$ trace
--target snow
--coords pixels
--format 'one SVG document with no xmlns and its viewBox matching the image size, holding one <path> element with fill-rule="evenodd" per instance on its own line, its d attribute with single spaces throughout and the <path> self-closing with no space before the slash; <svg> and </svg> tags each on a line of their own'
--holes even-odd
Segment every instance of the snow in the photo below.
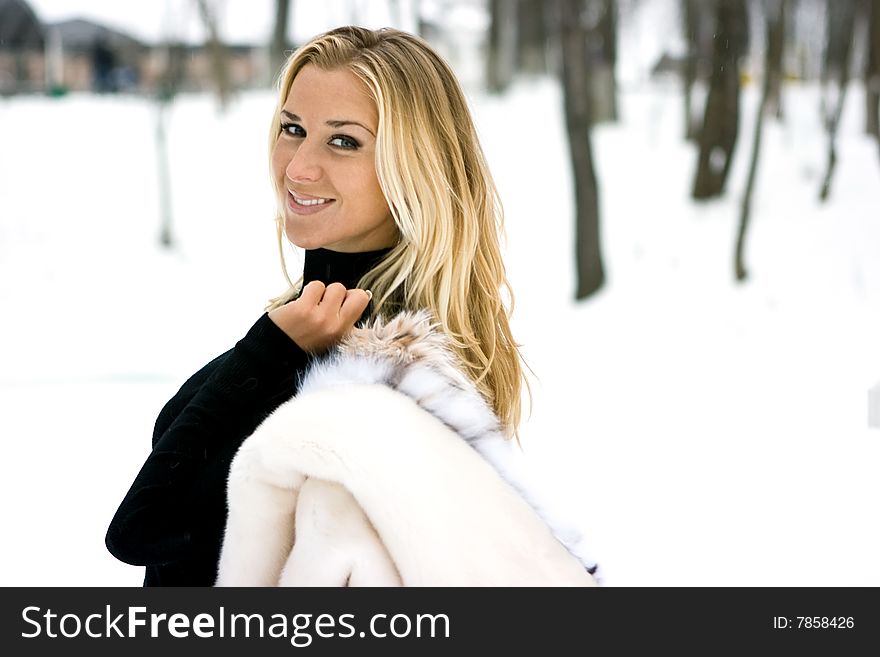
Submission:
<svg viewBox="0 0 880 657">
<path fill-rule="evenodd" d="M 838 167 L 828 204 L 817 203 L 825 156 L 817 87 L 792 84 L 785 89 L 787 118 L 767 124 L 745 257 L 751 278 L 743 285 L 733 281 L 733 252 L 739 206 L 746 177 L 756 92 L 745 89 L 740 139 L 727 192 L 722 200 L 698 205 L 688 200 L 697 151 L 682 139 L 681 91 L 665 82 L 633 81 L 621 90 L 621 122 L 597 127 L 593 134 L 602 213 L 602 244 L 608 282 L 588 301 L 574 302 L 573 203 L 559 88 L 549 79 L 523 80 L 501 99 L 470 91 L 475 118 L 507 211 L 507 264 L 516 295 L 514 331 L 533 370 L 534 409 L 523 430 L 525 457 L 583 532 L 609 586 L 879 586 L 880 431 L 868 427 L 867 392 L 880 381 L 880 181 L 877 145 L 862 134 L 863 91 L 851 88 L 840 132 Z M 0 465 L 0 496 L 6 530 L 0 580 L 5 585 L 139 585 L 143 570 L 116 562 L 102 546 L 106 527 L 149 450 L 154 417 L 187 376 L 237 341 L 284 285 L 277 259 L 265 148 L 274 97 L 269 91 L 243 94 L 224 115 L 207 96 L 182 96 L 169 114 L 176 250 L 160 249 L 155 144 L 155 109 L 144 99 L 119 97 L 12 98 L 0 102 L 0 376 L 0 431 L 8 450 Z"/>
<path fill-rule="evenodd" d="M 818 89 L 792 86 L 786 90 L 789 115 L 786 125 L 767 124 L 746 260 L 752 278 L 743 286 L 733 282 L 733 253 L 740 199 L 745 184 L 756 93 L 748 89 L 743 106 L 743 129 L 726 198 L 699 206 L 688 199 L 697 152 L 681 140 L 681 97 L 677 90 L 649 86 L 624 92 L 622 122 L 596 129 L 594 143 L 601 187 L 603 247 L 610 284 L 592 300 L 574 304 L 572 264 L 568 258 L 536 255 L 571 253 L 573 209 L 559 126 L 539 130 L 518 161 L 528 171 L 504 171 L 503 163 L 517 160 L 486 135 L 511 217 L 510 268 L 520 307 L 517 333 L 542 381 L 525 443 L 580 516 L 610 585 L 876 585 L 880 572 L 875 563 L 880 541 L 876 518 L 880 488 L 873 473 L 880 450 L 880 433 L 867 427 L 867 391 L 880 377 L 880 222 L 880 167 L 876 144 L 861 135 L 860 90 L 849 99 L 833 198 L 826 207 L 816 203 L 826 152 L 818 121 Z M 552 115 L 559 91 L 551 86 L 521 90 L 521 99 L 557 97 L 534 115 Z M 504 135 L 502 100 L 482 126 Z M 537 209 L 534 199 L 544 197 L 558 189 L 559 203 L 549 212 Z"/>
</svg>

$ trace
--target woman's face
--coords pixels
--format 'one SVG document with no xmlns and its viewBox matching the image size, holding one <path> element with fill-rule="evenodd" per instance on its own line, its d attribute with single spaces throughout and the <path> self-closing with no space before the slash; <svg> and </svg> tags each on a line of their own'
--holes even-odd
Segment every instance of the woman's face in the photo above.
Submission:
<svg viewBox="0 0 880 657">
<path fill-rule="evenodd" d="M 284 218 L 286 236 L 293 244 L 306 249 L 324 248 L 342 252 L 361 252 L 393 246 L 397 239 L 397 230 L 379 185 L 374 162 L 378 121 L 377 109 L 364 84 L 346 68 L 326 71 L 307 64 L 295 77 L 281 112 L 281 130 L 272 153 L 271 164 L 278 194 L 279 210 Z"/>
</svg>

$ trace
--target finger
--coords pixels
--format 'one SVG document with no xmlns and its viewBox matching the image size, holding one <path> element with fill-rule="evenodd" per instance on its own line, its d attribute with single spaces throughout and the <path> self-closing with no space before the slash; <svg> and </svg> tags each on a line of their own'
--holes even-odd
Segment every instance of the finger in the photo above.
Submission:
<svg viewBox="0 0 880 657">
<path fill-rule="evenodd" d="M 346 296 L 347 290 L 341 283 L 336 282 L 327 286 L 321 299 L 320 306 L 325 309 L 331 311 L 338 312 L 338 311 Z"/>
<path fill-rule="evenodd" d="M 298 300 L 304 305 L 313 306 L 317 306 L 320 302 L 325 291 L 325 285 L 320 281 L 313 281 L 304 287 Z"/>
<path fill-rule="evenodd" d="M 354 324 L 360 317 L 369 303 L 372 297 L 372 293 L 368 291 L 357 288 L 346 291 L 346 295 L 339 312 L 340 318 L 348 324 Z"/>
</svg>

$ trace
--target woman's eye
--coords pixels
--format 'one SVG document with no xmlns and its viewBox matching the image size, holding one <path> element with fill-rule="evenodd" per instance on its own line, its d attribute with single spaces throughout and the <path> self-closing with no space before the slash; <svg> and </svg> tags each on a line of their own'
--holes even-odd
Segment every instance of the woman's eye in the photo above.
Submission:
<svg viewBox="0 0 880 657">
<path fill-rule="evenodd" d="M 343 136 L 335 136 L 330 140 L 329 144 L 348 150 L 353 150 L 359 148 L 359 143 L 353 139 L 349 137 Z"/>
<path fill-rule="evenodd" d="M 281 128 L 282 132 L 294 136 L 300 137 L 305 135 L 305 131 L 298 124 L 290 123 L 282 123 Z"/>
</svg>

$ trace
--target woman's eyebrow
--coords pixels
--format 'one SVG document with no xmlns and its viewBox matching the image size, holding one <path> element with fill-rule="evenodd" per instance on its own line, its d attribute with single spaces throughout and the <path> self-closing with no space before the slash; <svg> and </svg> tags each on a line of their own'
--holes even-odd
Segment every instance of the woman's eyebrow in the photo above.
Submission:
<svg viewBox="0 0 880 657">
<path fill-rule="evenodd" d="M 365 130 L 375 137 L 374 131 L 357 121 L 345 119 L 338 119 L 336 120 L 328 120 L 325 122 L 328 126 L 336 128 L 342 127 L 346 125 L 357 125 Z M 282 110 L 281 114 L 291 120 L 300 122 L 302 119 L 297 115 L 286 110 Z"/>
</svg>

